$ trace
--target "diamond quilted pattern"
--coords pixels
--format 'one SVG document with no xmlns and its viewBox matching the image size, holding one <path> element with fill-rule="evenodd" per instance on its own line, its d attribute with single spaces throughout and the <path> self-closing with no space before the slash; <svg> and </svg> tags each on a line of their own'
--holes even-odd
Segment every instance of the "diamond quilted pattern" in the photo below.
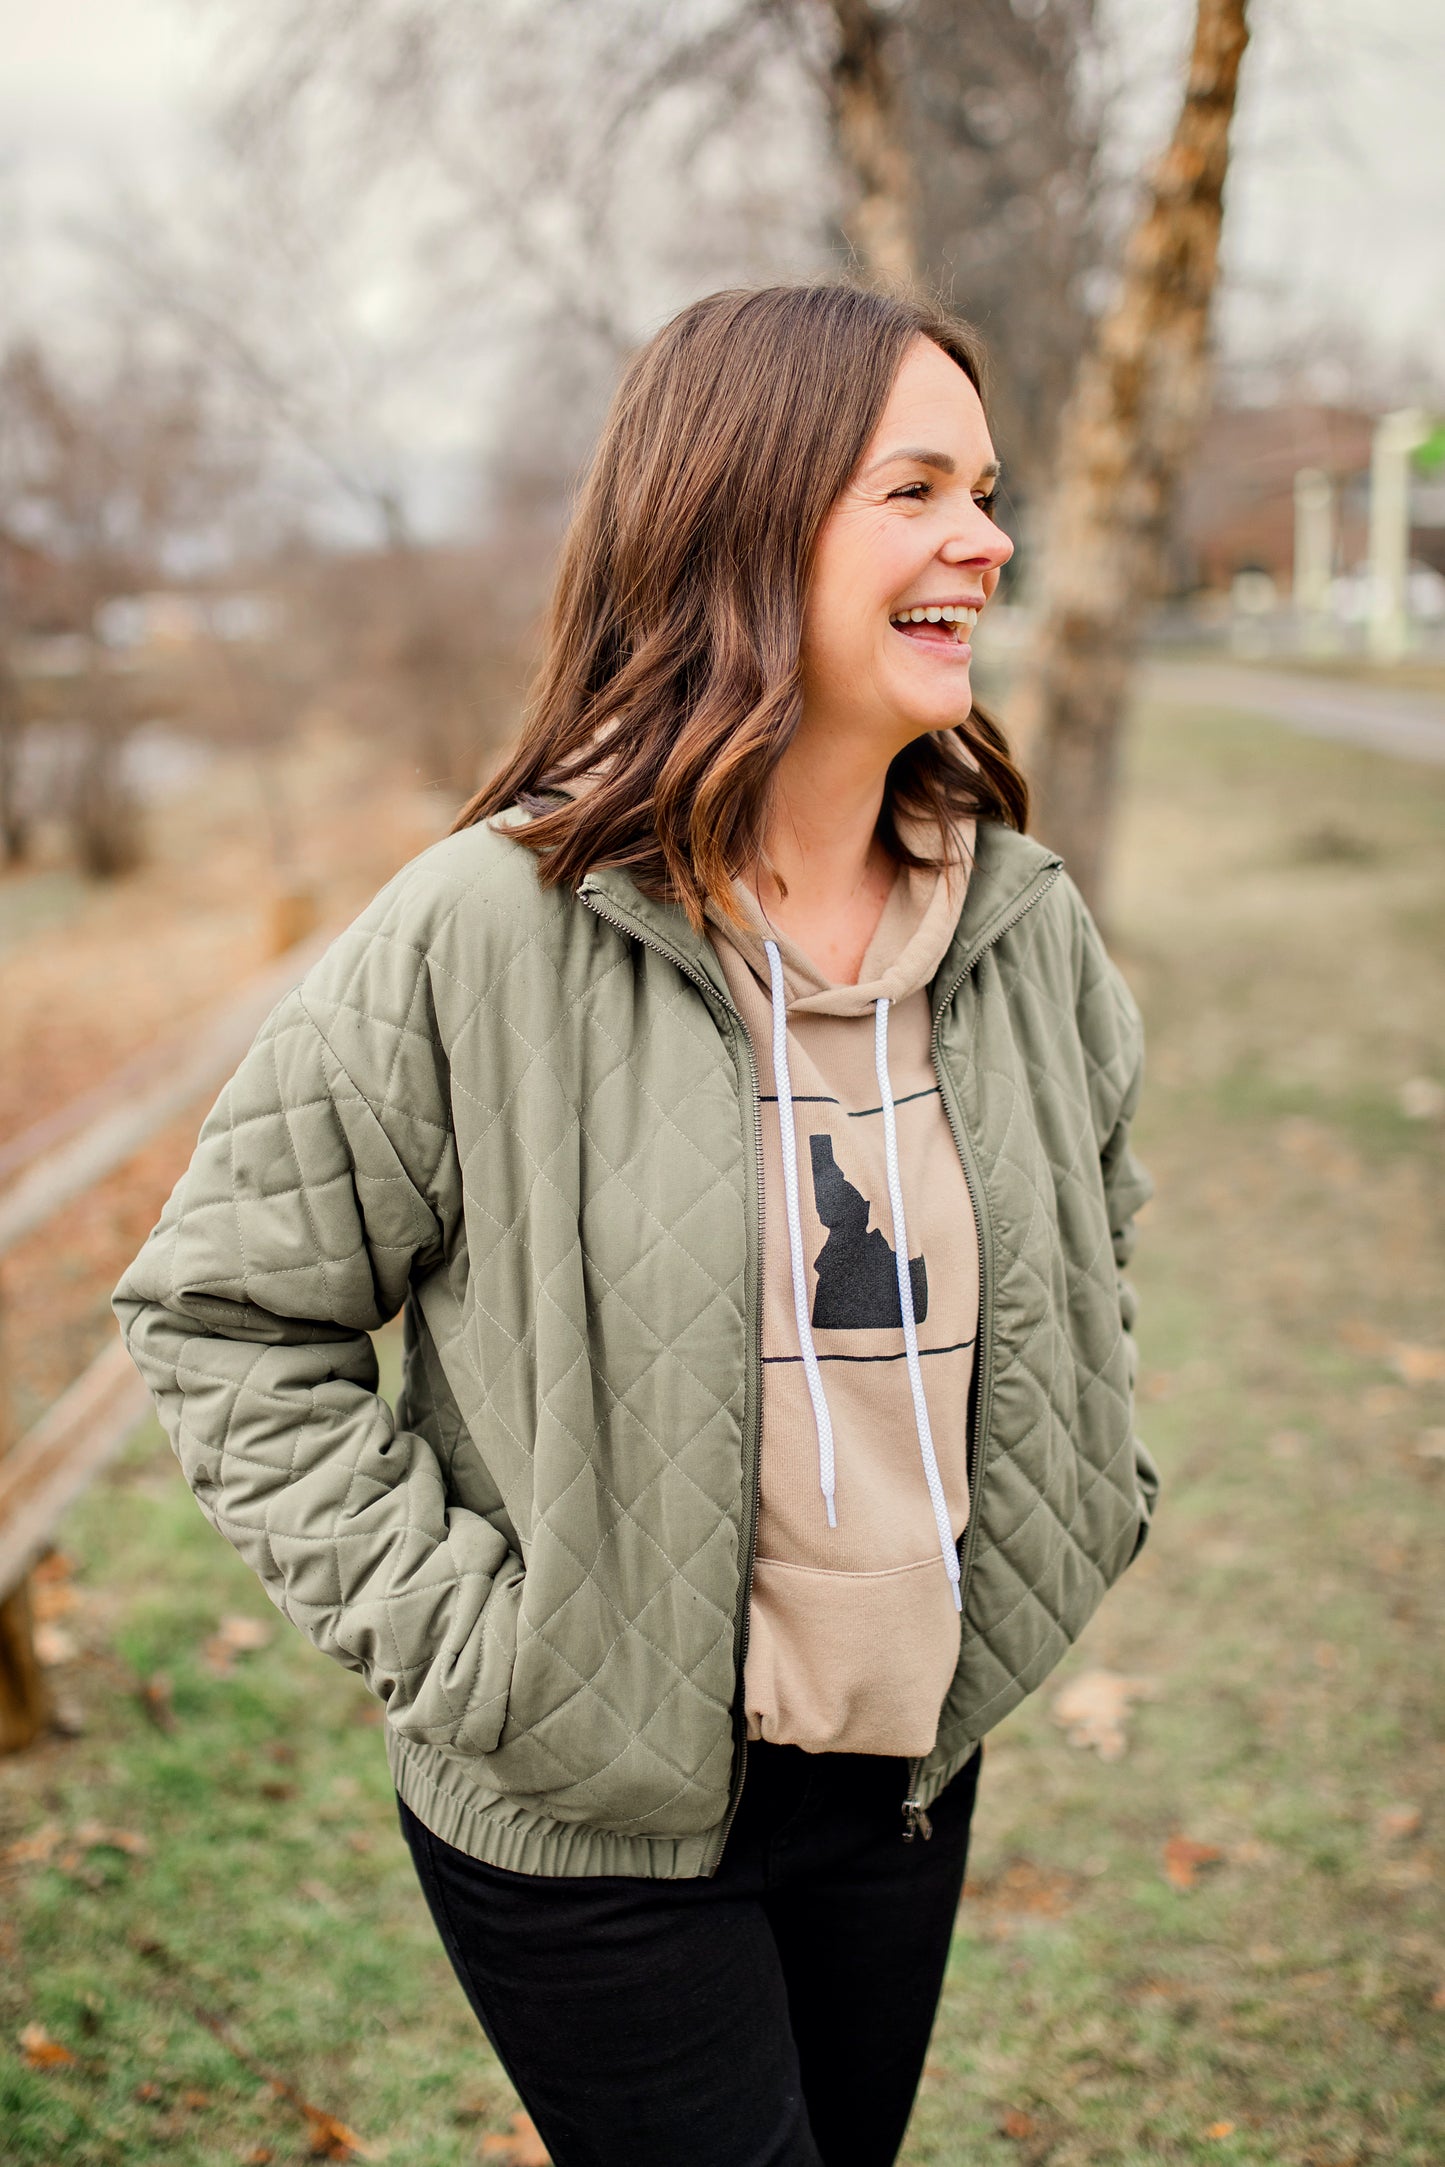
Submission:
<svg viewBox="0 0 1445 2167">
<path fill-rule="evenodd" d="M 752 1287 L 747 1194 L 755 1143 L 746 1068 L 706 951 L 680 918 L 608 875 L 633 929 L 537 885 L 532 859 L 500 835 L 473 829 L 438 846 L 398 876 L 271 1018 L 205 1125 L 192 1164 L 115 1301 L 201 1507 L 259 1574 L 279 1608 L 384 1699 L 397 1783 L 440 1834 L 500 1863 L 542 1872 L 703 1872 L 728 1802 L 743 1568 Z M 1039 846 L 985 825 L 957 948 L 982 948 L 941 1019 L 940 1050 L 977 1163 L 993 1243 L 991 1407 L 962 1654 L 924 1789 L 1048 1672 L 1142 1540 L 1158 1479 L 1132 1432 L 1132 1292 L 1121 1277 L 1148 1182 L 1127 1148 L 1141 1055 L 1137 1011 L 1066 877 L 1043 894 Z M 377 1395 L 370 1332 L 405 1307 L 408 1359 L 395 1421 Z"/>
</svg>

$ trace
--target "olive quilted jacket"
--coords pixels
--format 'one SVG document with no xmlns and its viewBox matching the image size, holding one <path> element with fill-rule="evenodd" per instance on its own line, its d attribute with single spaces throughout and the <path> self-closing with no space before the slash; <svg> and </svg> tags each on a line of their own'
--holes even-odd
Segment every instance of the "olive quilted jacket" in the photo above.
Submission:
<svg viewBox="0 0 1445 2167">
<path fill-rule="evenodd" d="M 531 852 L 484 826 L 449 837 L 403 870 L 273 1014 L 205 1123 L 193 1160 L 114 1301 L 201 1509 L 258 1574 L 277 1607 L 384 1700 L 391 1769 L 406 1801 L 446 1841 L 514 1871 L 683 1877 L 715 1869 L 743 1778 L 738 1709 L 757 1490 L 760 1123 L 749 1045 L 710 944 L 616 870 L 593 873 L 577 895 L 541 889 Z M 1149 1183 L 1127 1145 L 1142 1064 L 1139 1014 L 1059 859 L 1032 840 L 982 822 L 965 908 L 933 987 L 935 1063 L 979 1219 L 984 1292 L 970 1429 L 972 1512 L 963 1541 L 963 1647 L 933 1752 L 911 1770 L 910 1795 L 926 1805 L 989 1729 L 1048 1675 L 1145 1538 L 1158 1477 L 1133 1433 L 1133 1295 L 1122 1273 Z M 405 1377 L 395 1416 L 378 1396 L 372 1332 L 405 1309 Z"/>
</svg>

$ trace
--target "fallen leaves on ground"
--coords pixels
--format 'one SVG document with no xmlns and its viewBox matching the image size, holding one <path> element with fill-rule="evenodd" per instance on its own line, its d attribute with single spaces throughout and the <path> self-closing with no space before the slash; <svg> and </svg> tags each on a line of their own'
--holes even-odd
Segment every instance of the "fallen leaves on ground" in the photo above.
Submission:
<svg viewBox="0 0 1445 2167">
<path fill-rule="evenodd" d="M 1205 2132 L 1206 2138 L 1216 2140 L 1227 2138 L 1233 2134 L 1236 2126 L 1234 2122 L 1227 2120 L 1221 2120 L 1209 2125 Z"/>
<path fill-rule="evenodd" d="M 311 2157 L 343 2161 L 353 2157 L 367 2159 L 375 2156 L 370 2148 L 346 2125 L 335 2117 L 303 2101 L 299 2102 L 308 2124 L 308 2150 Z"/>
<path fill-rule="evenodd" d="M 39 2070 L 78 2065 L 79 2058 L 73 2051 L 54 2039 L 41 2024 L 33 2022 L 23 2027 L 17 2036 L 27 2068 Z"/>
<path fill-rule="evenodd" d="M 1005 2113 L 999 2125 L 999 2131 L 1004 2137 L 1018 2141 L 1025 2140 L 1037 2134 L 1037 2124 L 1031 2116 L 1019 2109 L 1011 2109 Z"/>
<path fill-rule="evenodd" d="M 1445 1113 L 1445 1087 L 1433 1077 L 1420 1075 L 1405 1079 L 1398 1087 L 1398 1103 L 1405 1118 L 1416 1121 L 1426 1121 L 1438 1118 Z"/>
<path fill-rule="evenodd" d="M 156 1671 L 140 1683 L 138 1690 L 138 1697 L 144 1713 L 157 1728 L 166 1733 L 174 1731 L 176 1724 L 172 1698 L 172 1684 L 168 1675 Z"/>
<path fill-rule="evenodd" d="M 84 1849 L 103 1847 L 116 1849 L 130 1856 L 146 1856 L 150 1849 L 149 1841 L 138 1832 L 88 1819 L 77 1826 L 73 1840 Z"/>
<path fill-rule="evenodd" d="M 252 2053 L 222 2017 L 191 1999 L 192 1976 L 188 1966 L 161 1941 L 150 1936 L 132 1935 L 131 1946 L 166 1977 L 178 1998 L 184 1993 L 184 2004 L 192 2018 L 213 2034 L 237 2060 L 263 2080 L 266 2093 L 291 2105 L 307 2124 L 310 2157 L 336 2160 L 377 2158 L 379 2154 L 340 2119 L 306 2099 L 295 2085 Z M 266 2147 L 256 2148 L 267 2160 L 271 2155 Z"/>
<path fill-rule="evenodd" d="M 519 2111 L 511 2117 L 510 2133 L 506 2135 L 491 2134 L 483 2137 L 479 2148 L 482 2155 L 497 2162 L 499 2167 L 551 2167 L 551 2157 L 526 2111 Z"/>
<path fill-rule="evenodd" d="M 3 1855 L 4 1863 L 15 1866 L 55 1864 L 61 1871 L 75 1871 L 89 1851 L 99 1848 L 113 1849 L 132 1857 L 147 1856 L 150 1847 L 147 1839 L 138 1832 L 91 1820 L 84 1821 L 67 1837 L 61 1823 L 53 1820 L 43 1824 L 29 1835 L 12 1842 Z"/>
<path fill-rule="evenodd" d="M 67 1553 L 52 1550 L 38 1562 L 31 1572 L 28 1584 L 32 1615 L 36 1623 L 49 1622 L 76 1607 L 80 1598 L 71 1578 L 75 1567 L 75 1559 Z"/>
<path fill-rule="evenodd" d="M 1052 1719 L 1065 1729 L 1068 1744 L 1081 1750 L 1093 1748 L 1103 1761 L 1117 1761 L 1128 1749 L 1124 1721 L 1134 1700 L 1158 1698 L 1160 1687 L 1157 1678 L 1131 1677 L 1100 1668 L 1078 1673 L 1054 1698 Z"/>
<path fill-rule="evenodd" d="M 222 1618 L 218 1630 L 205 1641 L 202 1652 L 203 1659 L 216 1676 L 227 1676 L 231 1674 L 237 1656 L 257 1651 L 268 1644 L 272 1637 L 271 1628 L 263 1622 L 245 1615 L 227 1615 Z"/>
<path fill-rule="evenodd" d="M 1430 1347 L 1411 1343 L 1394 1342 L 1389 1349 L 1390 1362 L 1406 1385 L 1415 1387 L 1436 1383 L 1445 1383 L 1445 1348 Z"/>
<path fill-rule="evenodd" d="M 1376 1825 L 1379 1834 L 1388 1841 L 1399 1841 L 1411 1838 L 1419 1833 L 1422 1823 L 1421 1808 L 1412 1804 L 1400 1804 L 1382 1810 L 1377 1817 Z"/>
<path fill-rule="evenodd" d="M 1013 1860 L 997 1874 L 967 1882 L 963 1899 L 963 1915 L 966 1921 L 982 1913 L 984 1930 L 991 1938 L 1008 1939 L 1020 1919 L 1059 1918 L 1069 1911 L 1077 1895 L 1077 1877 L 1060 1870 L 1042 1867 L 1025 1858 Z"/>
<path fill-rule="evenodd" d="M 44 1823 L 29 1835 L 13 1841 L 4 1853 L 4 1863 L 15 1866 L 46 1863 L 64 1839 L 64 1831 L 60 1822 L 52 1820 Z"/>
<path fill-rule="evenodd" d="M 1224 1855 L 1220 1846 L 1200 1842 L 1180 1834 L 1169 1837 L 1164 1847 L 1165 1874 L 1171 1885 L 1182 1890 L 1194 1888 L 1201 1869 L 1220 1863 Z"/>
<path fill-rule="evenodd" d="M 33 1632 L 33 1646 L 37 1661 L 44 1668 L 52 1668 L 73 1661 L 79 1650 L 74 1636 L 62 1626 L 52 1622 L 44 1622 L 35 1624 Z"/>
</svg>

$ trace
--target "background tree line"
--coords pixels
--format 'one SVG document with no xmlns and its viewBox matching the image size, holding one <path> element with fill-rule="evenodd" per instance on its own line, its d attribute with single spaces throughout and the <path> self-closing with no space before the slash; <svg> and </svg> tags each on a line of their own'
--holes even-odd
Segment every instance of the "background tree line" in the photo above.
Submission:
<svg viewBox="0 0 1445 2167">
<path fill-rule="evenodd" d="M 1207 323 L 1246 0 L 1201 0 L 1173 145 L 1152 178 L 1119 159 L 1119 109 L 1133 88 L 1130 54 L 1095 0 L 899 0 L 688 0 L 662 11 L 635 0 L 522 0 L 483 12 L 466 0 L 227 0 L 207 151 L 186 206 L 123 197 L 88 236 L 99 301 L 90 340 L 72 345 L 22 327 L 0 365 L 0 830 L 13 854 L 37 810 L 65 811 L 93 871 L 121 871 L 140 846 L 127 741 L 140 722 L 170 715 L 266 750 L 320 699 L 354 727 L 408 733 L 428 774 L 459 794 L 514 727 L 533 627 L 572 480 L 628 347 L 688 296 L 728 281 L 843 272 L 942 297 L 981 328 L 993 356 L 992 422 L 1005 462 L 1005 519 L 1020 546 L 1009 592 L 1029 594 L 1041 619 L 1014 713 L 1038 787 L 1042 824 L 1097 900 L 1128 659 L 1155 578 L 1172 489 L 1206 396 Z M 198 633 L 182 655 L 123 639 L 125 598 L 179 587 L 198 597 Z"/>
</svg>

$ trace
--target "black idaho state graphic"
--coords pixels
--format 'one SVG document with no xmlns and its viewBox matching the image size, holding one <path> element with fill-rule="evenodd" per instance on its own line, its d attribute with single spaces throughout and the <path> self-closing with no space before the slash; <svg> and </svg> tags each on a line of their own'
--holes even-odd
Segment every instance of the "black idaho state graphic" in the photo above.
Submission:
<svg viewBox="0 0 1445 2167">
<path fill-rule="evenodd" d="M 817 1286 L 811 1321 L 816 1329 L 900 1329 L 902 1318 L 895 1251 L 878 1229 L 869 1230 L 870 1203 L 846 1178 L 835 1161 L 832 1136 L 814 1133 L 809 1138 L 817 1212 L 829 1233 L 816 1262 Z M 928 1290 L 925 1261 L 922 1256 L 908 1260 L 915 1317 L 921 1323 L 927 1315 Z"/>
</svg>

